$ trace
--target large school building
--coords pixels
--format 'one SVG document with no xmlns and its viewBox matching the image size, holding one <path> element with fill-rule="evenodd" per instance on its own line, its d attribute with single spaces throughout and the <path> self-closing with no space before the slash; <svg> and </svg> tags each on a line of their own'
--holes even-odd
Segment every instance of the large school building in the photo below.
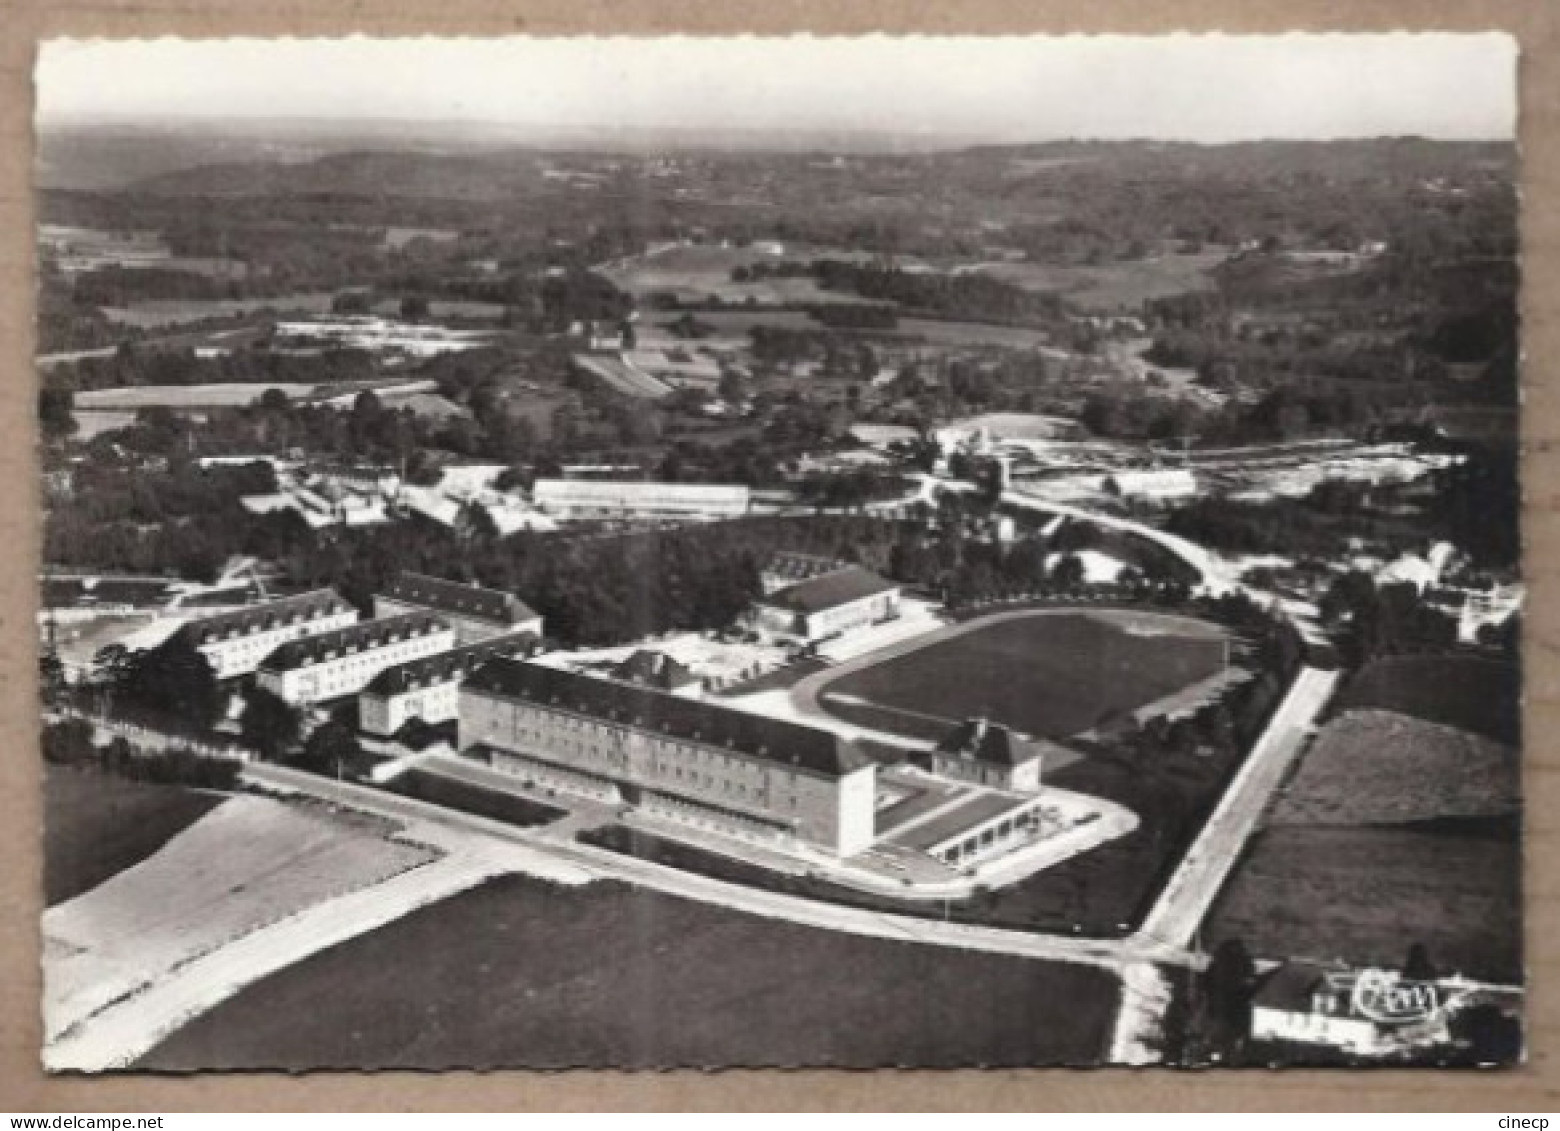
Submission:
<svg viewBox="0 0 1560 1131">
<path fill-rule="evenodd" d="M 731 835 L 790 846 L 808 846 L 846 857 L 867 849 L 873 841 L 877 767 L 855 743 L 822 729 L 744 712 L 711 702 L 680 697 L 661 691 L 509 658 L 493 660 L 472 673 L 460 688 L 460 748 L 536 785 L 631 806 L 649 815 Z"/>
</svg>

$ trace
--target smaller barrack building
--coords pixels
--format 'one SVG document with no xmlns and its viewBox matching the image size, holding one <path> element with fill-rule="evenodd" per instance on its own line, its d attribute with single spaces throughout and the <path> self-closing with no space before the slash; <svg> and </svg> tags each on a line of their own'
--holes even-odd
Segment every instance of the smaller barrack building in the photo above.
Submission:
<svg viewBox="0 0 1560 1131">
<path fill-rule="evenodd" d="M 444 620 L 426 613 L 413 613 L 363 622 L 331 632 L 288 643 L 275 650 L 257 669 L 256 684 L 294 705 L 309 704 L 356 694 L 386 668 L 448 651 L 456 645 L 454 629 Z"/>
</svg>

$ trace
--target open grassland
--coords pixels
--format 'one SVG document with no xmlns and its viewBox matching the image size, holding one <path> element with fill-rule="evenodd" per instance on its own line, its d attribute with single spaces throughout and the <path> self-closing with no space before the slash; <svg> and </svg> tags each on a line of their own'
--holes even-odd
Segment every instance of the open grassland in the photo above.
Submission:
<svg viewBox="0 0 1560 1131">
<path fill-rule="evenodd" d="M 732 277 L 733 269 L 778 263 L 782 258 L 805 261 L 816 258 L 853 259 L 864 257 L 819 249 L 791 248 L 784 257 L 756 248 L 724 247 L 708 245 L 677 245 L 623 260 L 602 272 L 618 287 L 637 296 L 655 293 L 672 294 L 686 302 L 702 302 L 714 297 L 731 304 L 751 303 L 764 306 L 816 303 L 858 303 L 866 301 L 854 295 L 822 290 L 810 276 L 769 278 L 737 283 Z"/>
<path fill-rule="evenodd" d="M 222 795 L 193 791 L 179 786 L 145 784 L 91 771 L 51 766 L 46 769 L 44 784 L 44 897 L 47 907 L 70 900 L 151 856 L 174 837 L 223 802 Z"/>
<path fill-rule="evenodd" d="M 608 882 L 568 891 L 517 876 L 504 878 L 415 913 L 262 981 L 179 1031 L 138 1065 L 151 1069 L 378 1067 L 616 1067 L 840 1065 L 1009 1066 L 1092 1062 L 1100 1055 L 1118 997 L 1112 977 L 1098 970 L 864 938 L 771 921 Z"/>
<path fill-rule="evenodd" d="M 46 1029 L 53 1035 L 226 943 L 329 898 L 379 882 L 433 858 L 432 850 L 388 839 L 393 826 L 363 817 L 349 818 L 317 806 L 285 803 L 266 798 L 238 795 L 202 818 L 146 859 L 71 900 L 48 909 L 44 917 L 46 1005 Z"/>
<path fill-rule="evenodd" d="M 1182 619 L 1149 618 L 1136 614 L 1038 612 L 1032 615 L 990 620 L 970 631 L 844 675 L 824 686 L 818 697 L 823 708 L 847 721 L 906 734 L 916 715 L 952 721 L 980 715 L 1033 735 L 1055 738 L 1082 733 L 1119 713 L 1140 707 L 1222 670 L 1226 643 L 1217 628 Z"/>
<path fill-rule="evenodd" d="M 1396 824 L 1449 818 L 1506 816 L 1520 807 L 1520 756 L 1516 749 L 1458 730 L 1382 710 L 1351 710 L 1327 724 L 1272 813 L 1273 825 L 1343 825 Z"/>
<path fill-rule="evenodd" d="M 1522 978 L 1521 846 L 1511 829 L 1490 829 L 1483 823 L 1452 823 L 1426 831 L 1413 827 L 1276 827 L 1259 834 L 1212 913 L 1202 936 L 1209 947 L 1236 936 L 1258 957 L 1279 958 L 1290 956 L 1364 964 L 1399 965 L 1413 942 L 1423 943 L 1437 968 L 1512 983 Z"/>
<path fill-rule="evenodd" d="M 1376 660 L 1364 667 L 1345 689 L 1340 707 L 1375 707 L 1468 731 L 1507 745 L 1519 745 L 1521 732 L 1521 682 L 1519 669 L 1511 663 L 1474 656 L 1395 656 Z"/>
</svg>

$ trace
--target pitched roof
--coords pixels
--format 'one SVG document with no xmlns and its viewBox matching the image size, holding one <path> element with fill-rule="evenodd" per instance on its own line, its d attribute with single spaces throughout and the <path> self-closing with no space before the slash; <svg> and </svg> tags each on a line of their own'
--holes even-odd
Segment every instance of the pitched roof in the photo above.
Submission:
<svg viewBox="0 0 1560 1131">
<path fill-rule="evenodd" d="M 260 665 L 262 670 L 281 671 L 296 669 L 325 659 L 332 653 L 356 652 L 381 648 L 404 639 L 420 637 L 449 628 L 448 623 L 428 613 L 409 613 L 401 615 L 362 622 L 329 632 L 287 642 L 271 653 Z"/>
<path fill-rule="evenodd" d="M 779 551 L 772 555 L 762 571 L 766 578 L 776 578 L 795 583 L 847 568 L 850 564 L 823 556 L 790 551 Z"/>
<path fill-rule="evenodd" d="M 775 592 L 763 598 L 761 603 L 801 614 L 815 613 L 886 592 L 898 590 L 900 586 L 858 566 L 849 566 L 842 569 L 821 575 Z"/>
<path fill-rule="evenodd" d="M 629 725 L 648 732 L 657 732 L 830 778 L 837 778 L 873 763 L 854 743 L 824 729 L 745 712 L 710 702 L 678 697 L 640 686 L 611 681 L 512 658 L 497 658 L 479 667 L 463 684 L 463 693 L 474 691 Z"/>
<path fill-rule="evenodd" d="M 639 649 L 613 668 L 610 673 L 613 679 L 649 686 L 662 690 L 673 690 L 699 681 L 699 677 L 689 668 L 666 654 L 649 649 Z"/>
<path fill-rule="evenodd" d="M 936 746 L 939 753 L 956 755 L 995 765 L 1018 766 L 1042 755 L 1039 745 L 1002 724 L 977 718 L 967 720 L 958 726 Z"/>
<path fill-rule="evenodd" d="M 1331 988 L 1329 982 L 1335 973 L 1315 964 L 1301 961 L 1292 961 L 1284 964 L 1267 977 L 1258 988 L 1252 999 L 1253 1005 L 1278 1011 L 1312 1013 L 1317 990 Z"/>
<path fill-rule="evenodd" d="M 381 594 L 391 600 L 427 608 L 453 616 L 471 617 L 511 625 L 534 619 L 538 615 L 514 595 L 506 592 L 461 583 L 404 570 Z"/>
<path fill-rule="evenodd" d="M 540 643 L 536 635 L 527 631 L 493 638 L 387 668 L 374 677 L 364 688 L 365 693 L 385 696 L 403 693 L 461 678 L 479 665 L 497 656 L 532 653 Z"/>
<path fill-rule="evenodd" d="M 180 630 L 194 646 L 220 641 L 233 631 L 241 636 L 280 627 L 293 617 L 311 620 L 351 610 L 351 606 L 332 589 L 321 589 L 187 622 Z"/>
</svg>

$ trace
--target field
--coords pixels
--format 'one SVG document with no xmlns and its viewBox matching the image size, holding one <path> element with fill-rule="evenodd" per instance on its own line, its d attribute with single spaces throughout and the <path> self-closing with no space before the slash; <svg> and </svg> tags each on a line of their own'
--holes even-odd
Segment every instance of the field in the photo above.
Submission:
<svg viewBox="0 0 1560 1131">
<path fill-rule="evenodd" d="M 278 312 L 320 314 L 329 313 L 334 295 L 328 292 L 296 294 L 259 299 L 233 300 L 152 300 L 136 303 L 124 308 L 104 308 L 103 314 L 112 322 L 148 329 L 155 329 L 217 318 L 235 318 L 270 309 Z"/>
<path fill-rule="evenodd" d="M 1112 716 L 1142 706 L 1220 671 L 1224 664 L 1225 642 L 1220 630 L 1199 622 L 1129 613 L 1050 611 L 994 617 L 971 623 L 971 630 L 844 675 L 823 685 L 818 701 L 828 712 L 850 722 L 920 737 L 940 737 L 947 721 L 982 716 L 1036 736 L 1059 738 L 1090 730 Z"/>
<path fill-rule="evenodd" d="M 1355 708 L 1329 723 L 1309 752 L 1272 815 L 1272 823 L 1288 825 L 1340 825 L 1395 824 L 1452 817 L 1469 818 L 1506 816 L 1520 808 L 1520 759 L 1517 751 L 1465 732 L 1384 711 Z"/>
<path fill-rule="evenodd" d="M 190 961 L 260 927 L 332 897 L 379 882 L 432 858 L 429 849 L 388 840 L 384 822 L 338 817 L 325 810 L 250 796 L 235 796 L 178 835 L 147 859 L 44 914 L 47 1030 L 56 1033 Z"/>
<path fill-rule="evenodd" d="M 1400 963 L 1412 942 L 1423 942 L 1437 965 L 1491 980 L 1520 980 L 1521 910 L 1520 766 L 1517 751 L 1451 729 L 1385 711 L 1355 709 L 1327 723 L 1285 790 L 1268 827 L 1254 839 L 1209 920 L 1207 942 L 1239 936 L 1258 957 L 1298 956 L 1364 963 Z"/>
<path fill-rule="evenodd" d="M 222 795 L 192 791 L 179 786 L 144 784 L 94 772 L 47 766 L 44 783 L 44 899 L 47 907 L 72 899 L 149 857 L 170 840 L 222 802 Z"/>
<path fill-rule="evenodd" d="M 1088 266 L 1059 266 L 1028 262 L 982 264 L 970 269 L 1036 292 L 1057 293 L 1082 309 L 1098 312 L 1135 309 L 1154 299 L 1215 289 L 1211 272 L 1227 259 L 1225 251 L 1210 251 L 1193 254 L 1167 254 L 1148 259 Z"/>
<path fill-rule="evenodd" d="M 1470 656 L 1396 656 L 1377 660 L 1364 667 L 1344 691 L 1340 707 L 1377 707 L 1467 731 L 1510 746 L 1521 744 L 1521 683 L 1519 670 L 1512 664 Z"/>
<path fill-rule="evenodd" d="M 972 348 L 988 346 L 1022 349 L 1037 348 L 1049 342 L 1049 335 L 1038 330 L 983 323 L 902 317 L 895 328 L 860 331 L 839 328 L 831 331 L 842 336 L 856 333 L 873 338 L 923 340 L 930 345 L 954 348 Z M 698 321 L 714 328 L 719 337 L 706 338 L 705 343 L 714 346 L 744 341 L 754 326 L 822 331 L 826 328 L 803 310 L 700 310 L 695 315 Z M 682 313 L 673 311 L 652 316 L 652 320 L 663 326 L 682 318 Z"/>
<path fill-rule="evenodd" d="M 1093 1062 L 1106 1038 L 1118 994 L 1110 976 L 1095 970 L 858 937 L 772 921 L 605 882 L 569 891 L 519 877 L 503 879 L 417 912 L 260 982 L 181 1030 L 137 1065 L 161 1070 L 352 1067 L 660 1067 L 681 1065 L 1000 1066 Z"/>
<path fill-rule="evenodd" d="M 140 386 L 86 391 L 75 395 L 75 410 L 81 413 L 104 411 L 130 411 L 157 406 L 182 409 L 243 406 L 258 400 L 269 388 L 279 389 L 291 399 L 313 392 L 314 385 L 292 383 L 270 384 L 239 382 L 195 385 Z"/>
<path fill-rule="evenodd" d="M 1294 956 L 1368 964 L 1400 965 L 1411 943 L 1422 942 L 1437 968 L 1512 983 L 1522 978 L 1521 847 L 1517 837 L 1469 823 L 1460 833 L 1452 826 L 1432 832 L 1410 827 L 1278 827 L 1259 833 L 1212 913 L 1202 937 L 1210 949 L 1226 938 L 1240 937 L 1255 956 L 1275 958 Z"/>
<path fill-rule="evenodd" d="M 865 301 L 853 295 L 821 290 L 811 277 L 768 278 L 751 282 L 733 282 L 733 268 L 778 262 L 782 257 L 758 249 L 699 245 L 678 245 L 624 260 L 601 272 L 620 288 L 637 296 L 655 293 L 672 293 L 685 302 L 703 302 L 715 296 L 728 303 L 767 306 L 815 303 L 860 303 Z M 788 248 L 785 259 L 809 260 L 823 256 L 840 259 L 859 258 L 848 254 L 820 249 Z"/>
</svg>

